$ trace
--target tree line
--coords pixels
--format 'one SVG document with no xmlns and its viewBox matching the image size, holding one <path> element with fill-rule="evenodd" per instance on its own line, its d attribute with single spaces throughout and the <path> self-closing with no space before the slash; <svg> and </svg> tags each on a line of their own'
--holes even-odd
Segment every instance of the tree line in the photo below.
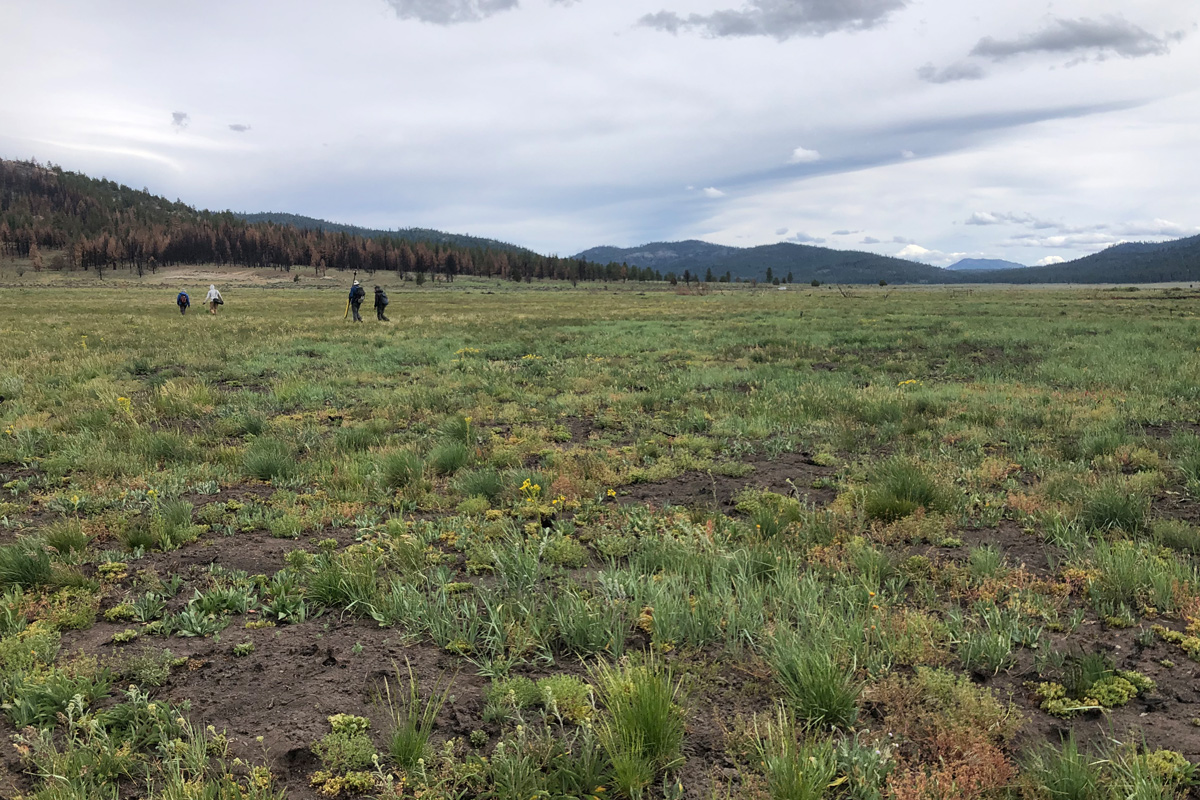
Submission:
<svg viewBox="0 0 1200 800">
<path fill-rule="evenodd" d="M 266 267 L 288 270 L 311 268 L 317 275 L 331 269 L 442 275 L 449 281 L 460 274 L 513 280 L 554 279 L 577 281 L 663 280 L 661 273 L 621 263 L 598 264 L 587 260 L 544 255 L 514 247 L 467 246 L 377 235 L 370 237 L 339 231 L 297 227 L 273 222 L 248 222 L 232 212 L 207 212 L 114 182 L 36 163 L 0 160 L 0 253 L 12 257 L 30 258 L 35 268 L 41 268 L 41 250 L 59 251 L 51 267 L 101 271 L 122 268 L 144 272 L 171 265 L 208 263 L 246 267 Z"/>
</svg>

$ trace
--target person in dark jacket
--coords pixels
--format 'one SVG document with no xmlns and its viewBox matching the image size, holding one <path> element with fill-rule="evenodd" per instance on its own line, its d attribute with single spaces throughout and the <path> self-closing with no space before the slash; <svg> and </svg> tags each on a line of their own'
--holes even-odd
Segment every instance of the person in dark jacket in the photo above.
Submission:
<svg viewBox="0 0 1200 800">
<path fill-rule="evenodd" d="M 359 281 L 355 280 L 352 285 L 349 296 L 349 301 L 351 309 L 353 313 L 353 320 L 358 323 L 363 321 L 360 315 L 360 308 L 365 296 L 365 291 L 361 286 Z"/>
<path fill-rule="evenodd" d="M 177 305 L 182 315 L 185 315 L 187 310 L 190 306 L 190 298 L 186 292 L 181 291 L 177 296 Z"/>
<path fill-rule="evenodd" d="M 386 307 L 389 301 L 385 291 L 377 284 L 374 288 L 374 307 L 377 313 L 377 319 L 380 321 L 389 321 L 385 314 Z"/>
</svg>

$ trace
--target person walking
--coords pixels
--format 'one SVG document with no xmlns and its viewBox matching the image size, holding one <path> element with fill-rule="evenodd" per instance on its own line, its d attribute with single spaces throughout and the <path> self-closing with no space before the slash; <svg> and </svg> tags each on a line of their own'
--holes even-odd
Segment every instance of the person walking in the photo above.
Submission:
<svg viewBox="0 0 1200 800">
<path fill-rule="evenodd" d="M 218 306 L 223 305 L 223 299 L 220 293 L 214 286 L 210 284 L 209 290 L 206 296 L 205 301 L 212 315 L 216 315 Z"/>
<path fill-rule="evenodd" d="M 190 299 L 188 295 L 185 291 L 180 291 L 177 296 L 177 305 L 182 315 L 185 315 L 187 310 L 190 306 Z"/>
<path fill-rule="evenodd" d="M 389 321 L 385 314 L 386 307 L 389 301 L 385 291 L 377 284 L 374 288 L 374 307 L 377 313 L 377 319 L 380 321 Z"/>
<path fill-rule="evenodd" d="M 349 302 L 353 315 L 354 322 L 363 322 L 359 310 L 365 296 L 365 291 L 358 280 L 354 280 L 349 295 Z"/>
</svg>

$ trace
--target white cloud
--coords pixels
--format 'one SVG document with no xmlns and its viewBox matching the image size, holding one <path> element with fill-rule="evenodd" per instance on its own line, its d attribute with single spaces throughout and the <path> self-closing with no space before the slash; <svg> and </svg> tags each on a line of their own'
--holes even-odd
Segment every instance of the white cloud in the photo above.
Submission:
<svg viewBox="0 0 1200 800">
<path fill-rule="evenodd" d="M 870 236 L 865 236 L 859 243 L 864 244 L 872 245 L 881 243 L 880 239 Z"/>
<path fill-rule="evenodd" d="M 719 198 L 725 196 L 726 193 L 714 187 L 705 187 L 702 191 L 705 196 L 711 198 Z"/>
<path fill-rule="evenodd" d="M 912 159 L 916 155 L 914 151 L 905 149 L 900 152 L 901 158 L 906 159 Z"/>
<path fill-rule="evenodd" d="M 818 150 L 807 149 L 803 147 L 796 147 L 789 158 L 787 163 L 794 164 L 806 164 L 818 162 L 822 159 L 821 155 Z"/>
<path fill-rule="evenodd" d="M 1034 266 L 1047 266 L 1064 263 L 1068 260 L 1056 255 L 1054 256 L 1047 256 L 1035 262 Z"/>
<path fill-rule="evenodd" d="M 896 257 L 943 267 L 947 266 L 971 255 L 964 252 L 947 253 L 939 250 L 929 249 L 916 244 L 909 244 L 895 254 Z"/>
<path fill-rule="evenodd" d="M 775 235 L 780 236 L 786 235 L 789 231 L 789 227 L 782 227 L 775 230 Z"/>
<path fill-rule="evenodd" d="M 827 240 L 824 238 L 812 236 L 806 233 L 798 232 L 788 239 L 789 241 L 804 244 L 822 244 Z"/>
<path fill-rule="evenodd" d="M 23 5 L 0 49 L 0 73 L 22 76 L 0 92 L 0 157 L 37 157 L 206 208 L 289 211 L 374 227 L 418 226 L 495 237 L 547 252 L 572 253 L 602 243 L 630 245 L 697 237 L 731 245 L 775 242 L 797 231 L 897 231 L 939 253 L 978 252 L 1025 262 L 1052 252 L 1073 259 L 1105 245 L 1076 238 L 1040 252 L 1026 235 L 1136 240 L 1189 234 L 1200 222 L 1195 190 L 1200 177 L 1200 38 L 1194 34 L 1150 57 L 1119 58 L 1159 46 L 1128 26 L 1084 31 L 1074 38 L 1030 37 L 1057 19 L 1124 17 L 1156 39 L 1189 24 L 1182 0 L 1134 5 L 1125 0 L 1056 0 L 1048 17 L 1044 0 L 985 5 L 939 0 L 892 4 L 862 0 L 595 0 L 570 4 L 548 0 L 374 0 L 344 4 L 294 0 L 283 14 L 272 4 L 104 4 L 41 0 Z M 989 72 L 984 81 L 921 82 L 916 71 L 929 62 L 939 71 L 966 58 Z M 999 62 L 966 53 L 985 37 L 1033 49 Z M 636 24 L 641 15 L 663 8 L 686 24 L 673 36 Z M 971 212 L 1012 215 L 1004 224 L 964 225 Z M 872 250 L 889 253 L 907 245 L 877 233 Z M 787 164 L 798 145 L 821 158 Z M 1090 60 L 1072 69 L 1049 69 L 1083 54 Z M 338 114 L 328 114 L 321 97 L 338 97 Z M 321 42 L 322 59 L 305 58 L 312 42 Z M 186 115 L 187 128 L 173 123 L 172 108 Z M 1093 59 L 1105 43 L 1111 59 Z"/>
</svg>

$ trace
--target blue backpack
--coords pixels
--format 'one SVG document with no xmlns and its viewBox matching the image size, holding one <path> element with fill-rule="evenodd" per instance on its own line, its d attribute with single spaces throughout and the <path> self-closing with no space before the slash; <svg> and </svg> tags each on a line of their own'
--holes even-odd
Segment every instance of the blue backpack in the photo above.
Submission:
<svg viewBox="0 0 1200 800">
<path fill-rule="evenodd" d="M 180 292 L 177 297 L 177 305 L 184 306 L 190 306 L 190 298 L 186 292 Z"/>
</svg>

